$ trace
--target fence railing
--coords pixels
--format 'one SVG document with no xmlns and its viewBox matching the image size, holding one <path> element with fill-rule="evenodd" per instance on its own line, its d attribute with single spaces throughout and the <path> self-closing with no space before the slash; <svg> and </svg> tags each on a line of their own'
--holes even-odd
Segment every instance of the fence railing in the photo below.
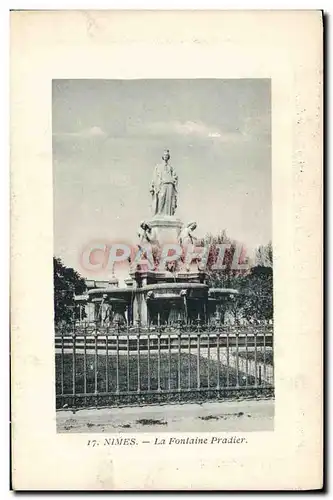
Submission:
<svg viewBox="0 0 333 500">
<path fill-rule="evenodd" d="M 186 325 L 179 322 L 169 325 L 151 325 L 146 328 L 140 326 L 120 325 L 113 327 L 96 324 L 73 324 L 56 330 L 55 340 L 56 390 L 57 408 L 72 408 L 114 406 L 160 402 L 199 401 L 214 398 L 246 396 L 252 394 L 272 395 L 274 390 L 273 331 L 271 325 L 243 326 L 206 325 L 198 321 L 196 325 Z"/>
</svg>

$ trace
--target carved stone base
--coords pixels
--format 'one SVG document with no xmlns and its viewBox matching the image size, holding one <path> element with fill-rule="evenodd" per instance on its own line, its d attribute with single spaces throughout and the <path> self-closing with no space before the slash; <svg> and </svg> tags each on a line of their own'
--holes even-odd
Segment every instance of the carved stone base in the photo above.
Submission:
<svg viewBox="0 0 333 500">
<path fill-rule="evenodd" d="M 208 305 L 208 285 L 199 281 L 200 277 L 188 274 L 187 276 L 183 275 L 178 277 L 178 281 L 171 281 L 167 274 L 148 272 L 140 276 L 141 280 L 136 276 L 138 288 L 135 290 L 133 306 L 134 314 L 134 322 L 139 324 L 144 327 L 151 323 L 158 324 L 160 320 L 163 323 L 176 319 L 182 316 L 184 320 L 193 319 L 197 319 L 199 314 L 202 320 L 206 316 Z M 155 279 L 155 284 L 151 281 Z"/>
<path fill-rule="evenodd" d="M 183 224 L 181 220 L 173 216 L 159 216 L 158 215 L 147 221 L 147 223 L 153 228 L 154 237 L 158 242 L 161 246 L 162 245 L 167 243 L 172 244 L 178 243 L 179 234 L 183 226 Z"/>
</svg>

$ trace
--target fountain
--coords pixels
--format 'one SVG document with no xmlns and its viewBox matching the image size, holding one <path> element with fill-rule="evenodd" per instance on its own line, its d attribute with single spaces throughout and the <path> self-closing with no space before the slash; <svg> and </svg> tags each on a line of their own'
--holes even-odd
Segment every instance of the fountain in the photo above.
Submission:
<svg viewBox="0 0 333 500">
<path fill-rule="evenodd" d="M 121 324 L 146 326 L 159 323 L 164 324 L 180 320 L 186 323 L 197 321 L 206 323 L 213 317 L 223 320 L 224 302 L 239 292 L 237 290 L 208 288 L 206 271 L 201 267 L 199 257 L 187 262 L 185 258 L 187 248 L 194 245 L 196 238 L 193 234 L 197 226 L 196 222 L 191 222 L 185 225 L 175 215 L 178 199 L 178 178 L 175 170 L 170 163 L 170 153 L 167 149 L 162 156 L 163 162 L 155 167 L 150 190 L 152 198 L 152 213 L 150 218 L 140 224 L 136 256 L 130 263 L 130 276 L 125 282 L 126 287 L 120 287 L 116 276 L 107 282 L 87 282 L 87 293 L 83 296 L 76 297 L 77 304 L 85 308 L 88 321 L 97 321 L 103 324 Z M 163 249 L 178 245 L 182 248 L 182 258 L 175 261 L 163 260 Z"/>
</svg>

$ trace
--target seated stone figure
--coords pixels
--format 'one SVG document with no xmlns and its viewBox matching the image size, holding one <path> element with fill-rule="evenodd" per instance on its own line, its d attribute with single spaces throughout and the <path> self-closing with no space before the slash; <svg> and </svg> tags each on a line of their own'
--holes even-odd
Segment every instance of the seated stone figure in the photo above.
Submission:
<svg viewBox="0 0 333 500">
<path fill-rule="evenodd" d="M 140 256 L 139 260 L 147 259 L 149 263 L 149 267 L 151 270 L 155 269 L 157 265 L 158 247 L 154 231 L 150 225 L 146 222 L 142 220 L 138 233 L 138 241 L 137 243 L 138 251 L 136 255 Z M 131 265 L 131 269 L 135 271 L 138 267 L 137 263 L 135 258 Z"/>
<path fill-rule="evenodd" d="M 196 236 L 193 235 L 193 231 L 197 228 L 197 223 L 195 222 L 191 222 L 182 230 L 179 237 L 179 241 L 180 245 L 184 246 L 189 244 L 193 244 L 197 240 Z"/>
</svg>

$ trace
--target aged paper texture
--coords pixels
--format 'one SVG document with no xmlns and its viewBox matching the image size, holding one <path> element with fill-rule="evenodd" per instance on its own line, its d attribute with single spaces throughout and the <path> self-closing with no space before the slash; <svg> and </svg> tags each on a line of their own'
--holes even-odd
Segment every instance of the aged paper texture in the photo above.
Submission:
<svg viewBox="0 0 333 500">
<path fill-rule="evenodd" d="M 187 490 L 305 490 L 323 487 L 322 296 L 322 183 L 323 99 L 322 14 L 316 11 L 37 11 L 11 12 L 11 232 L 12 474 L 14 490 Z M 192 262 L 185 257 L 195 241 L 203 250 L 209 238 L 215 250 L 227 247 L 227 271 L 204 261 L 204 252 Z M 108 249 L 108 266 L 97 278 L 94 272 L 104 243 Z M 170 241 L 181 251 L 176 265 L 163 253 Z M 138 254 L 145 248 L 147 270 L 133 258 L 133 247 Z M 118 252 L 111 253 L 116 243 L 126 257 L 121 265 Z M 243 258 L 238 242 L 246 244 L 249 256 Z"/>
</svg>

